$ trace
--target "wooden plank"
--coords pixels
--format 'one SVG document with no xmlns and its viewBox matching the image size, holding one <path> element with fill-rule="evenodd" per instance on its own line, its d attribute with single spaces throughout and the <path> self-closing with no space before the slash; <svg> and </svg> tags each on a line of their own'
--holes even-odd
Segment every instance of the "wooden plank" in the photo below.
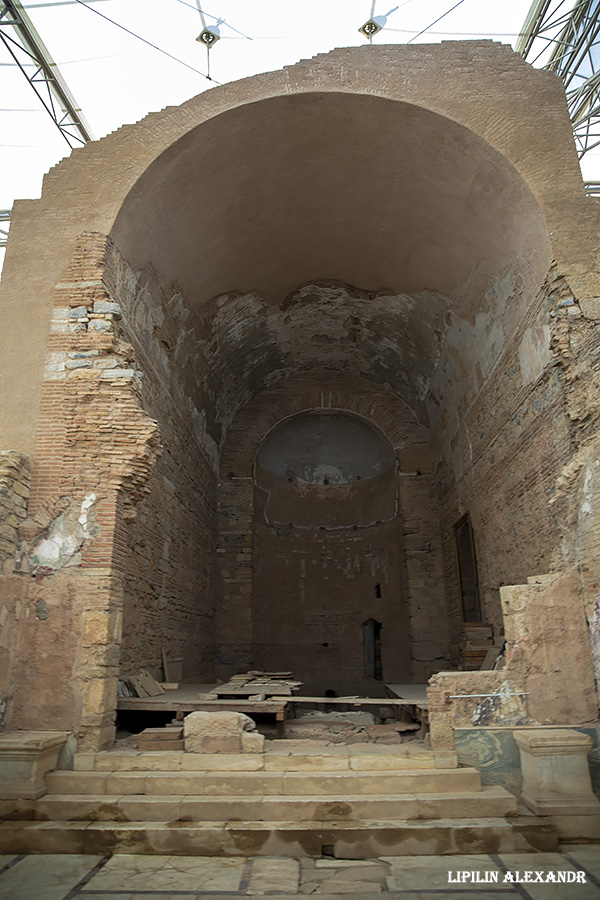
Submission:
<svg viewBox="0 0 600 900">
<path fill-rule="evenodd" d="M 146 689 L 141 678 L 137 675 L 130 675 L 125 679 L 130 686 L 134 690 L 138 697 L 143 698 L 151 696 Z"/>
<path fill-rule="evenodd" d="M 183 657 L 169 657 L 164 647 L 161 647 L 161 652 L 164 675 L 164 680 L 167 682 L 180 682 L 182 678 L 183 662 Z"/>
<path fill-rule="evenodd" d="M 501 652 L 501 647 L 492 647 L 487 653 L 480 667 L 480 671 L 485 671 L 492 670 L 495 662 Z"/>
<path fill-rule="evenodd" d="M 290 688 L 273 685 L 264 685 L 257 683 L 241 685 L 239 688 L 229 687 L 220 688 L 213 692 L 218 698 L 237 697 L 248 697 L 259 692 L 265 694 L 281 696 L 291 696 L 292 692 Z"/>
<path fill-rule="evenodd" d="M 183 700 L 171 700 L 168 693 L 160 698 L 118 698 L 117 705 L 117 710 L 128 710 L 181 712 L 202 711 L 221 711 L 230 710 L 243 712 L 266 713 L 275 713 L 285 710 L 288 701 L 274 701 L 268 700 L 257 702 L 253 702 L 241 700 L 219 700 L 211 701 Z"/>
<path fill-rule="evenodd" d="M 147 670 L 142 670 L 138 676 L 142 683 L 144 688 L 148 694 L 148 696 L 155 696 L 165 693 L 161 686 Z"/>
<path fill-rule="evenodd" d="M 291 699 L 291 703 L 308 703 L 322 705 L 337 705 L 360 706 L 364 705 L 383 706 L 405 706 L 416 705 L 415 700 L 385 697 L 381 698 L 352 698 L 308 697 L 301 695 L 294 695 Z"/>
<path fill-rule="evenodd" d="M 161 646 L 161 653 L 163 665 L 164 681 L 167 682 L 172 682 L 176 680 L 171 677 L 172 673 L 169 667 L 169 663 L 165 649 Z"/>
</svg>

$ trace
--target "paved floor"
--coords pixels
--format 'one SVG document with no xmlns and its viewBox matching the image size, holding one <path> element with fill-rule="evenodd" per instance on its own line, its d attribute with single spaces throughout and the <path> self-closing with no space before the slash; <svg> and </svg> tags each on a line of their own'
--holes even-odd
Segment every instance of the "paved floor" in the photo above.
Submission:
<svg viewBox="0 0 600 900">
<path fill-rule="evenodd" d="M 0 899 L 5 900 L 212 900 L 256 896 L 304 897 L 313 894 L 321 900 L 370 900 L 392 898 L 407 900 L 431 900 L 435 898 L 484 900 L 498 896 L 498 900 L 600 900 L 600 845 L 570 845 L 558 853 L 418 857 L 388 857 L 374 860 L 298 859 L 261 857 L 251 858 L 130 855 L 120 854 L 105 857 L 74 855 L 0 856 Z"/>
</svg>

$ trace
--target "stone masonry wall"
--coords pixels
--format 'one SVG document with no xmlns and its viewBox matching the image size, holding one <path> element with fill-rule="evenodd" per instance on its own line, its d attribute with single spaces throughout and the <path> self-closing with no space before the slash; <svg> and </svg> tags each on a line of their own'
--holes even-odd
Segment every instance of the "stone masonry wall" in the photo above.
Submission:
<svg viewBox="0 0 600 900">
<path fill-rule="evenodd" d="M 190 673 L 208 672 L 212 637 L 206 621 L 210 617 L 214 499 L 211 495 L 210 467 L 184 424 L 171 395 L 153 378 L 150 362 L 131 345 L 119 302 L 107 293 L 106 238 L 93 234 L 80 237 L 71 265 L 56 288 L 35 451 L 35 467 L 27 516 L 18 527 L 19 546 L 12 565 L 15 572 L 6 588 L 15 608 L 10 614 L 22 622 L 20 641 L 28 652 L 16 653 L 9 679 L 14 685 L 11 727 L 73 730 L 81 745 L 102 746 L 110 742 L 114 733 L 116 690 L 123 633 L 123 663 L 128 669 L 148 665 L 161 675 L 161 646 L 172 658 L 185 653 Z M 163 453 L 161 429 L 169 437 L 169 452 Z M 146 379 L 143 364 L 151 370 Z"/>
<path fill-rule="evenodd" d="M 18 528 L 26 517 L 27 503 L 30 491 L 30 477 L 31 462 L 28 456 L 17 451 L 0 451 L 0 573 L 11 574 L 14 569 L 14 561 L 18 540 Z"/>
<path fill-rule="evenodd" d="M 118 329 L 133 349 L 136 365 L 145 373 L 140 388 L 140 404 L 158 425 L 163 447 L 147 483 L 143 498 L 126 512 L 127 565 L 123 575 L 124 607 L 121 670 L 129 673 L 146 667 L 158 678 L 163 678 L 162 651 L 170 661 L 180 660 L 183 678 L 194 681 L 212 681 L 214 660 L 214 578 L 216 527 L 216 479 L 213 466 L 215 448 L 201 423 L 202 415 L 196 406 L 202 373 L 191 361 L 196 343 L 186 324 L 187 312 L 180 296 L 170 286 L 161 284 L 151 272 L 133 273 L 110 244 L 103 278 L 122 313 Z"/>
<path fill-rule="evenodd" d="M 27 503 L 29 497 L 31 460 L 27 455 L 16 451 L 0 451 L 0 582 L 3 588 L 0 598 L 0 732 L 6 728 L 12 717 L 16 684 L 16 668 L 13 657 L 19 652 L 22 638 L 22 618 L 31 613 L 26 604 L 25 584 L 20 578 L 11 577 L 14 570 L 16 553 L 18 546 L 18 529 L 26 517 Z"/>
<path fill-rule="evenodd" d="M 546 284 L 473 402 L 460 411 L 460 424 L 454 440 L 438 463 L 437 472 L 443 540 L 444 572 L 448 597 L 458 597 L 454 542 L 454 525 L 466 511 L 471 515 L 475 537 L 483 619 L 492 622 L 498 634 L 503 626 L 498 590 L 503 584 L 522 583 L 533 574 L 562 570 L 573 556 L 576 529 L 568 524 L 564 506 L 568 492 L 560 486 L 561 474 L 577 454 L 585 429 L 589 429 L 591 408 L 574 416 L 569 408 L 574 394 L 593 378 L 594 349 L 588 343 L 587 372 L 573 380 L 565 354 L 572 333 L 591 328 L 567 281 L 553 270 Z M 579 350 L 579 365 L 586 369 L 582 346 Z"/>
<path fill-rule="evenodd" d="M 363 648 L 363 623 L 372 618 L 381 624 L 381 657 L 384 682 L 401 683 L 411 680 L 411 648 L 409 640 L 405 558 L 402 545 L 402 527 L 398 519 L 361 528 L 312 529 L 265 523 L 258 514 L 255 520 L 255 562 L 253 608 L 253 628 L 254 650 L 259 669 L 290 670 L 304 683 L 307 693 L 322 696 L 327 689 L 342 695 L 370 695 L 378 686 L 366 677 Z"/>
<path fill-rule="evenodd" d="M 139 374 L 131 361 L 129 349 L 114 331 L 119 309 L 107 296 L 100 281 L 106 241 L 99 235 L 84 235 L 77 244 L 70 265 L 55 289 L 34 458 L 35 462 L 27 516 L 18 527 L 19 545 L 8 590 L 15 597 L 15 616 L 22 622 L 20 640 L 24 653 L 15 652 L 12 675 L 16 686 L 11 727 L 73 730 L 81 743 L 106 744 L 113 735 L 119 643 L 121 634 L 122 581 L 125 559 L 125 509 L 140 500 L 160 446 L 156 424 L 148 418 L 139 404 Z"/>
<path fill-rule="evenodd" d="M 439 501 L 437 494 L 433 461 L 429 447 L 425 444 L 415 444 L 399 450 L 399 496 L 405 557 L 407 598 L 411 662 L 411 681 L 422 684 L 435 672 L 455 668 L 458 663 L 458 611 L 452 594 L 446 594 L 443 575 Z"/>
<path fill-rule="evenodd" d="M 382 631 L 389 672 L 398 671 L 410 660 L 410 677 L 422 682 L 433 672 L 454 667 L 457 661 L 452 657 L 442 572 L 439 518 L 431 456 L 420 429 L 408 407 L 390 393 L 360 378 L 318 371 L 289 379 L 260 394 L 234 421 L 222 450 L 219 495 L 219 565 L 217 617 L 218 673 L 222 678 L 255 661 L 252 644 L 253 588 L 265 559 L 257 555 L 256 530 L 265 529 L 259 520 L 253 527 L 253 466 L 255 455 L 263 439 L 277 423 L 306 409 L 333 409 L 350 411 L 368 418 L 387 435 L 398 456 L 399 520 L 392 525 L 393 537 L 376 531 L 389 526 L 376 526 L 370 538 L 372 554 L 387 541 L 387 554 L 394 559 L 394 573 L 389 585 L 382 585 L 388 610 L 388 628 Z M 334 559 L 339 555 L 340 536 L 333 534 L 334 547 L 326 531 L 315 532 L 309 552 L 331 556 L 330 575 L 335 579 Z M 277 607 L 295 595 L 298 585 L 286 593 L 281 584 L 267 581 L 260 593 Z M 365 610 L 375 601 L 374 586 L 380 579 L 373 576 L 365 589 Z M 347 534 L 348 553 L 355 547 L 357 531 Z M 298 539 L 280 552 L 292 554 Z M 349 661 L 361 668 L 362 652 L 359 639 L 359 660 Z M 287 615 L 292 622 L 296 613 L 291 608 Z M 397 635 L 393 623 L 403 623 Z M 285 544 L 285 538 L 279 535 L 276 542 Z"/>
</svg>

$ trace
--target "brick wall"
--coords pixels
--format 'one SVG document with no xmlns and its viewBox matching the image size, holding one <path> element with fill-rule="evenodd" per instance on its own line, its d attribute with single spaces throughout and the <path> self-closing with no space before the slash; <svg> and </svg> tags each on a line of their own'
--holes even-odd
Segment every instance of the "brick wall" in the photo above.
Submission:
<svg viewBox="0 0 600 900">
<path fill-rule="evenodd" d="M 18 529 L 25 519 L 27 506 L 30 490 L 30 477 L 31 461 L 26 455 L 17 451 L 0 451 L 0 573 L 11 574 L 14 569 L 15 554 L 18 544 Z"/>
<path fill-rule="evenodd" d="M 123 553 L 126 558 L 123 580 L 124 601 L 121 670 L 128 673 L 147 667 L 159 678 L 163 677 L 162 651 L 172 661 L 181 660 L 184 679 L 211 682 L 214 676 L 214 579 L 216 528 L 216 480 L 211 439 L 198 426 L 202 411 L 196 407 L 201 386 L 197 371 L 189 364 L 195 345 L 186 323 L 187 314 L 176 291 L 149 272 L 133 273 L 110 245 L 104 281 L 122 309 L 119 333 L 132 347 L 135 367 L 143 372 L 138 401 L 160 432 L 161 450 L 139 495 L 132 494 L 130 485 L 124 495 Z"/>
<path fill-rule="evenodd" d="M 503 585 L 523 583 L 529 576 L 557 569 L 565 564 L 566 547 L 573 540 L 563 526 L 557 507 L 557 479 L 577 451 L 579 436 L 569 411 L 569 379 L 561 353 L 565 333 L 579 326 L 582 314 L 565 280 L 554 273 L 506 344 L 504 352 L 473 401 L 460 409 L 460 426 L 438 461 L 437 486 L 440 503 L 446 590 L 449 596 L 456 596 L 457 575 L 454 547 L 454 526 L 463 513 L 470 512 L 474 530 L 484 620 L 491 620 L 498 632 L 503 628 L 498 589 Z M 538 360 L 531 346 L 532 335 L 538 336 L 544 347 Z"/>
<path fill-rule="evenodd" d="M 313 675 L 323 689 L 323 676 L 332 669 L 328 661 L 338 655 L 338 670 L 347 679 L 354 678 L 354 691 L 362 678 L 362 644 L 361 623 L 378 609 L 383 624 L 382 639 L 387 680 L 425 680 L 433 672 L 454 666 L 442 572 L 439 518 L 431 454 L 413 414 L 403 402 L 367 380 L 316 371 L 310 375 L 298 375 L 259 394 L 233 421 L 222 449 L 219 494 L 218 599 L 216 627 L 220 675 L 224 677 L 250 663 L 260 665 L 259 654 L 288 669 L 304 627 L 304 659 L 299 662 L 301 669 L 312 652 L 315 664 Z M 306 409 L 340 409 L 366 417 L 384 431 L 398 456 L 398 487 L 388 486 L 398 496 L 399 512 L 394 521 L 360 529 L 291 531 L 266 525 L 256 496 L 255 455 L 265 437 L 277 423 Z M 341 656 L 339 636 L 317 640 L 319 615 L 324 616 L 325 628 L 336 630 L 332 623 L 348 616 L 350 610 L 355 627 Z M 303 622 L 304 613 L 298 591 L 303 591 L 311 604 L 325 585 L 326 591 L 311 623 Z M 345 573 L 349 557 L 356 561 L 351 582 Z M 382 599 L 375 596 L 375 583 L 381 584 Z"/>
<path fill-rule="evenodd" d="M 130 293 L 118 294 L 123 282 L 115 278 L 117 262 L 102 235 L 82 235 L 70 265 L 56 289 L 44 376 L 30 500 L 26 519 L 21 503 L 20 544 L 13 563 L 21 594 L 25 583 L 27 655 L 14 660 L 13 670 L 19 673 L 12 727 L 73 728 L 82 744 L 107 744 L 113 736 L 118 671 L 147 667 L 162 676 L 161 649 L 171 658 L 184 657 L 186 676 L 211 678 L 215 515 L 214 472 L 189 423 L 189 409 L 181 399 L 185 389 L 166 385 L 158 375 L 127 305 L 137 287 L 129 278 Z"/>
</svg>

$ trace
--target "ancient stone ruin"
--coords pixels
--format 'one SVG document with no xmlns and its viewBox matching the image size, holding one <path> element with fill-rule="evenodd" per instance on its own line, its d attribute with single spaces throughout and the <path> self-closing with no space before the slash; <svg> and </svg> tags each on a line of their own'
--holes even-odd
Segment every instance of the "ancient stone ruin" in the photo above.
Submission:
<svg viewBox="0 0 600 900">
<path fill-rule="evenodd" d="M 217 88 L 80 148 L 46 175 L 42 198 L 15 204 L 0 295 L 0 728 L 8 733 L 63 732 L 67 756 L 103 753 L 114 745 L 119 679 L 143 670 L 168 682 L 165 660 L 177 661 L 179 683 L 213 685 L 248 670 L 290 671 L 314 697 L 391 697 L 386 685 L 427 685 L 430 748 L 482 766 L 487 739 L 550 726 L 587 734 L 598 752 L 600 469 L 598 324 L 600 320 L 600 206 L 585 196 L 560 79 L 531 67 L 505 45 L 476 41 L 341 49 L 282 70 Z"/>
</svg>

